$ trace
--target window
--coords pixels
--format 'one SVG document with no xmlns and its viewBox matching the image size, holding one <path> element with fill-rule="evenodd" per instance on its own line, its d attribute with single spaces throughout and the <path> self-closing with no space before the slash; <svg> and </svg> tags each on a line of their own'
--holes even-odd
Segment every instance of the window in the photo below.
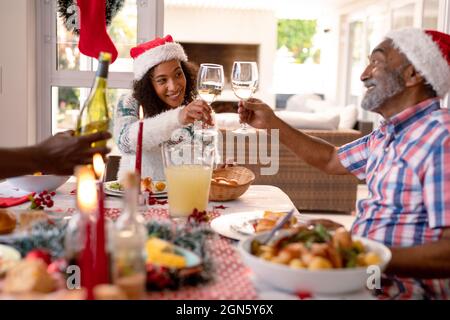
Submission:
<svg viewBox="0 0 450 320">
<path fill-rule="evenodd" d="M 364 23 L 361 21 L 355 21 L 350 24 L 350 37 L 349 60 L 348 85 L 349 89 L 347 92 L 347 104 L 357 104 L 360 102 L 358 100 L 361 93 L 361 87 L 360 76 L 364 69 L 365 65 L 367 61 L 367 57 L 366 50 L 364 50 Z"/>
<path fill-rule="evenodd" d="M 392 28 L 393 30 L 407 27 L 411 27 L 414 26 L 414 20 L 415 6 L 414 2 L 406 5 L 392 10 Z"/>
<path fill-rule="evenodd" d="M 423 5 L 423 17 L 422 24 L 423 28 L 430 29 L 437 29 L 438 27 L 438 23 L 439 15 L 438 17 L 439 7 L 439 0 L 424 0 Z"/>
<path fill-rule="evenodd" d="M 38 60 L 40 64 L 38 71 L 39 82 L 38 86 L 38 140 L 63 130 L 74 129 L 80 108 L 88 97 L 95 75 L 97 67 L 97 60 L 81 54 L 78 49 L 78 36 L 67 30 L 57 12 L 57 1 L 53 0 L 39 1 L 38 10 L 38 29 L 44 41 L 38 44 Z M 154 38 L 163 27 L 157 23 L 157 16 L 159 8 L 163 6 L 163 0 L 125 0 L 123 8 L 113 19 L 107 30 L 118 51 L 118 58 L 109 68 L 107 99 L 111 113 L 119 97 L 124 93 L 129 93 L 133 77 L 133 62 L 129 54 L 129 50 L 138 43 L 144 42 Z"/>
</svg>

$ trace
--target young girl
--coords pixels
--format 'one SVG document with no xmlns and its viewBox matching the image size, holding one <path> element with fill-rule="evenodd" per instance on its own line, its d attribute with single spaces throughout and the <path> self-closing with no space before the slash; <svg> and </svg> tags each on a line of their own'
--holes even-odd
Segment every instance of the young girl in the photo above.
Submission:
<svg viewBox="0 0 450 320">
<path fill-rule="evenodd" d="M 173 42 L 173 38 L 169 35 L 163 38 L 158 38 L 134 47 L 129 51 L 134 60 L 134 79 L 132 95 L 125 95 L 121 97 L 115 110 L 114 127 L 114 136 L 122 156 L 117 178 L 121 180 L 125 172 L 134 170 L 139 118 L 139 106 L 142 105 L 144 113 L 144 124 L 142 152 L 142 177 L 150 177 L 155 180 L 164 180 L 164 171 L 160 143 L 169 140 L 173 131 L 199 120 L 212 126 L 211 109 L 203 100 L 195 100 L 196 71 L 193 66 L 187 62 L 187 57 L 181 45 Z"/>
</svg>

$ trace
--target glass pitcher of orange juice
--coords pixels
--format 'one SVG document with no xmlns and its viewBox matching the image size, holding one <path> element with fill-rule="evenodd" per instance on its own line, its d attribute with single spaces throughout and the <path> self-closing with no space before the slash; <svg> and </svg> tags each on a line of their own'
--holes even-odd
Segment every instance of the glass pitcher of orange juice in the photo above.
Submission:
<svg viewBox="0 0 450 320">
<path fill-rule="evenodd" d="M 202 139 L 180 139 L 177 141 L 170 141 L 163 143 L 162 148 L 164 167 L 167 185 L 168 195 L 169 211 L 171 218 L 183 219 L 188 217 L 194 210 L 203 211 L 207 210 L 210 186 L 215 156 L 215 149 L 212 145 L 202 143 Z"/>
</svg>

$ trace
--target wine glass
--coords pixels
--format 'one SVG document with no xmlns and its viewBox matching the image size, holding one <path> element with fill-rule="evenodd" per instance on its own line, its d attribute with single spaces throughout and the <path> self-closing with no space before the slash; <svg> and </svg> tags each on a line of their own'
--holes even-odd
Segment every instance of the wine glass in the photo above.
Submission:
<svg viewBox="0 0 450 320">
<path fill-rule="evenodd" d="M 200 65 L 197 80 L 197 90 L 200 97 L 211 107 L 212 101 L 213 103 L 217 96 L 221 94 L 224 86 L 224 75 L 223 66 L 216 64 L 205 63 Z M 214 110 L 212 113 L 213 122 L 214 120 Z M 202 128 L 206 128 L 204 124 L 202 124 Z M 203 134 L 206 130 L 202 130 Z"/>
<path fill-rule="evenodd" d="M 236 96 L 241 100 L 246 101 L 251 98 L 254 92 L 256 91 L 258 83 L 258 70 L 256 62 L 242 61 L 235 61 L 233 65 L 231 77 L 232 88 Z M 240 128 L 233 131 L 234 133 L 243 134 L 247 134 L 254 131 L 253 129 L 249 129 L 247 123 L 242 123 Z"/>
</svg>

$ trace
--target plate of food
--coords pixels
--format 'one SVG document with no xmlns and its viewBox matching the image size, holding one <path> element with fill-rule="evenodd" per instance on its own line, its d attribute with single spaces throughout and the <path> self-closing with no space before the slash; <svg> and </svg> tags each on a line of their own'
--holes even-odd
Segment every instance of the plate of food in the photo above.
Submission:
<svg viewBox="0 0 450 320">
<path fill-rule="evenodd" d="M 152 237 L 147 240 L 146 245 L 147 263 L 154 264 L 170 268 L 180 269 L 185 268 L 191 268 L 199 266 L 201 263 L 201 258 L 191 251 L 175 245 L 165 240 L 156 237 Z"/>
<path fill-rule="evenodd" d="M 166 181 L 158 180 L 153 180 L 147 177 L 141 180 L 141 191 L 148 191 L 150 190 L 155 197 L 167 197 L 167 185 Z M 106 194 L 114 196 L 123 196 L 125 191 L 123 184 L 119 181 L 115 180 L 113 181 L 109 181 L 104 183 L 105 193 Z"/>
<path fill-rule="evenodd" d="M 223 236 L 237 240 L 242 240 L 247 238 L 252 235 L 271 230 L 281 218 L 282 218 L 288 213 L 283 211 L 272 211 L 268 210 L 264 211 L 258 211 L 242 212 L 224 215 L 219 216 L 211 221 L 211 228 L 216 232 Z M 297 213 L 294 213 L 293 217 L 286 224 L 283 228 L 291 228 L 302 222 L 307 221 Z"/>
</svg>

